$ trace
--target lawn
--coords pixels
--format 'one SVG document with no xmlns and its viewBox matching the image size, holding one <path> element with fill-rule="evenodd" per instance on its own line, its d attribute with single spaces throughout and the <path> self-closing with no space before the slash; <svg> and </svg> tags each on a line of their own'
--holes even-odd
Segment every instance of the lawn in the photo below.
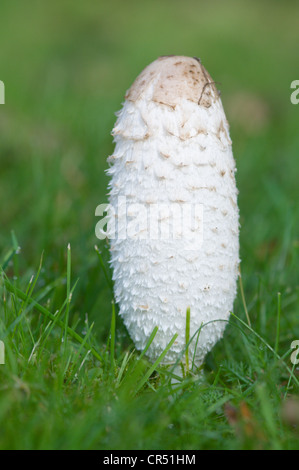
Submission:
<svg viewBox="0 0 299 470">
<path fill-rule="evenodd" d="M 298 2 L 261 0 L 203 2 L 194 0 L 136 1 L 113 0 L 106 2 L 55 0 L 51 2 L 1 0 L 0 38 L 0 79 L 5 83 L 5 105 L 0 105 L 0 266 L 0 338 L 5 346 L 5 364 L 0 366 L 0 449 L 299 449 L 299 370 L 291 361 L 291 343 L 299 338 L 299 159 L 299 105 L 290 104 L 291 82 L 298 78 Z M 112 295 L 108 245 L 95 237 L 96 206 L 107 201 L 107 158 L 113 151 L 111 131 L 126 90 L 144 67 L 159 56 L 173 54 L 199 57 L 218 84 L 229 123 L 237 169 L 240 216 L 241 278 L 234 310 L 224 336 L 207 357 L 202 375 L 189 374 L 173 387 L 169 370 L 157 364 L 153 367 L 135 348 L 117 314 Z"/>
</svg>

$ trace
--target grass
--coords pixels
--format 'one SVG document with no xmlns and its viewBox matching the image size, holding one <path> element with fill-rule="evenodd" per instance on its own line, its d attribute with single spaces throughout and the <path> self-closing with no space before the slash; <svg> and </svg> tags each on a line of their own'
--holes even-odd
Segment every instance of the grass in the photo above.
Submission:
<svg viewBox="0 0 299 470">
<path fill-rule="evenodd" d="M 231 0 L 225 2 L 169 1 L 122 2 L 114 0 L 105 3 L 58 1 L 45 4 L 31 0 L 30 17 L 26 14 L 29 6 L 3 0 L 1 7 L 0 53 L 1 79 L 5 84 L 6 104 L 0 106 L 0 196 L 1 200 L 0 265 L 0 338 L 5 344 L 6 364 L 0 366 L 0 449 L 299 449 L 298 405 L 299 371 L 290 361 L 292 341 L 299 339 L 299 284 L 298 267 L 299 259 L 298 116 L 299 108 L 290 104 L 290 82 L 297 78 L 297 32 L 298 4 L 253 0 L 242 2 L 242 8 Z M 237 168 L 241 230 L 241 279 L 234 310 L 224 336 L 207 357 L 201 375 L 194 374 L 187 346 L 185 353 L 189 367 L 182 380 L 173 376 L 174 371 L 147 361 L 145 352 L 136 352 L 118 315 L 113 299 L 108 246 L 95 238 L 95 207 L 106 200 L 106 157 L 113 152 L 111 130 L 125 91 L 142 68 L 158 56 L 172 53 L 199 56 L 215 80 L 220 82 L 224 106 L 230 123 Z M 186 345 L 191 333 L 186 322 Z M 156 333 L 155 329 L 149 339 L 148 348 Z M 293 418 L 285 411 L 291 409 Z"/>
</svg>

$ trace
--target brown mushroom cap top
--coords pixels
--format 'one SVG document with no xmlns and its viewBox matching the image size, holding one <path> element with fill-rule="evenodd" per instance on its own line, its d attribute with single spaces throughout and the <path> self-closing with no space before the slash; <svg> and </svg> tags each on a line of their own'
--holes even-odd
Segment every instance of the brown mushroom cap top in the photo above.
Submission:
<svg viewBox="0 0 299 470">
<path fill-rule="evenodd" d="M 155 84 L 152 99 L 153 101 L 173 107 L 181 101 L 181 99 L 186 99 L 204 107 L 209 108 L 213 102 L 217 100 L 219 96 L 218 91 L 210 75 L 201 63 L 199 59 L 183 56 L 162 56 L 146 67 L 136 79 L 127 93 L 125 98 L 130 101 L 136 101 L 141 98 L 145 91 L 150 85 L 153 80 Z"/>
</svg>

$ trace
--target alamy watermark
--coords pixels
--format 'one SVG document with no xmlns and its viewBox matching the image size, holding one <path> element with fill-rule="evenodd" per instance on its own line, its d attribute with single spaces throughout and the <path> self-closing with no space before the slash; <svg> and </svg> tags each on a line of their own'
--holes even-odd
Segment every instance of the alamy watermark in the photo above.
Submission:
<svg viewBox="0 0 299 470">
<path fill-rule="evenodd" d="M 5 86 L 3 82 L 3 81 L 0 80 L 0 104 L 5 104 Z"/>
<path fill-rule="evenodd" d="M 117 204 L 101 204 L 96 208 L 95 215 L 101 217 L 95 228 L 95 233 L 98 239 L 121 240 L 131 239 L 132 240 L 180 240 L 196 242 L 197 247 L 202 244 L 203 238 L 203 204 L 175 203 L 147 203 L 145 204 L 128 202 L 125 196 L 117 198 Z"/>
<path fill-rule="evenodd" d="M 291 83 L 290 87 L 291 89 L 295 89 L 296 90 L 292 92 L 290 98 L 291 103 L 295 105 L 299 104 L 299 80 L 295 80 Z"/>
<path fill-rule="evenodd" d="M 294 340 L 291 344 L 291 349 L 295 349 L 294 350 L 291 355 L 291 361 L 293 365 L 295 365 L 299 364 L 299 340 Z"/>
<path fill-rule="evenodd" d="M 5 363 L 5 347 L 4 342 L 0 340 L 0 365 L 6 364 Z"/>
</svg>

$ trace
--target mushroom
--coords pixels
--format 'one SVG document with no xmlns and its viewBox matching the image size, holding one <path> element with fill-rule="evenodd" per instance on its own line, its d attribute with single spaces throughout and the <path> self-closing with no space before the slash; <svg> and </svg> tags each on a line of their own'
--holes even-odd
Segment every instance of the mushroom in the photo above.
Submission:
<svg viewBox="0 0 299 470">
<path fill-rule="evenodd" d="M 177 334 L 176 338 L 163 360 L 163 364 L 173 364 L 180 358 L 185 362 L 186 334 L 186 311 L 190 311 L 189 338 L 189 356 L 197 367 L 201 365 L 207 353 L 222 336 L 235 300 L 239 260 L 239 218 L 234 162 L 228 124 L 215 83 L 199 59 L 183 56 L 161 56 L 144 69 L 127 92 L 112 133 L 116 146 L 107 171 L 110 177 L 109 188 L 108 236 L 111 240 L 110 245 L 115 297 L 119 307 L 119 313 L 137 349 L 143 351 L 154 328 L 158 327 L 156 335 L 147 352 L 148 358 L 154 362 Z"/>
</svg>

